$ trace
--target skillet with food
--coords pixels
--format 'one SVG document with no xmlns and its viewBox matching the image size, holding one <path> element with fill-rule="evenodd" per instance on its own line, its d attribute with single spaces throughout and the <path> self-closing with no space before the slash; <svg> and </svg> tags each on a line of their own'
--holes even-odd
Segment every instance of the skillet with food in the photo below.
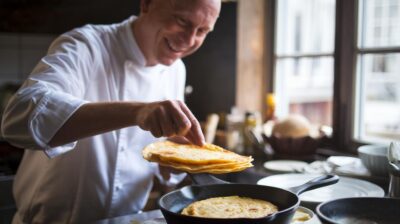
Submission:
<svg viewBox="0 0 400 224">
<path fill-rule="evenodd" d="M 289 190 L 268 186 L 249 184 L 228 183 L 208 174 L 194 174 L 190 176 L 197 185 L 187 186 L 177 190 L 168 193 L 160 198 L 158 204 L 168 224 L 248 224 L 289 224 L 300 203 L 298 195 L 306 191 L 333 184 L 338 182 L 339 178 L 335 175 L 327 175 L 319 177 L 299 186 L 290 188 Z M 182 210 L 194 202 L 210 198 L 219 197 L 224 197 L 226 196 L 236 196 L 262 200 L 272 203 L 278 207 L 278 211 L 265 217 L 251 218 L 213 218 L 184 215 L 181 214 Z"/>
<path fill-rule="evenodd" d="M 150 162 L 155 162 L 162 166 L 166 166 L 189 173 L 192 178 L 197 185 L 187 186 L 169 193 L 161 197 L 159 201 L 159 206 L 168 224 L 242 224 L 246 223 L 255 224 L 273 223 L 285 224 L 290 222 L 300 203 L 299 194 L 306 191 L 338 182 L 338 177 L 334 175 L 328 175 L 317 178 L 303 185 L 287 190 L 275 187 L 249 184 L 240 184 L 228 183 L 212 176 L 208 173 L 216 174 L 240 171 L 252 166 L 252 157 L 239 155 L 233 152 L 212 144 L 206 144 L 202 146 L 179 144 L 172 142 L 166 141 L 153 143 L 145 147 L 142 152 L 143 157 Z M 185 215 L 181 214 L 184 209 Z"/>
</svg>

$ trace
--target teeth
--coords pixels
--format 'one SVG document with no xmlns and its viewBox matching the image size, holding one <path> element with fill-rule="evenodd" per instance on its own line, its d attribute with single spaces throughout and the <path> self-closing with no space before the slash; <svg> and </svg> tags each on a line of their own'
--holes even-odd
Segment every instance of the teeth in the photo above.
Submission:
<svg viewBox="0 0 400 224">
<path fill-rule="evenodd" d="M 182 51 L 180 50 L 179 49 L 179 48 L 172 43 L 168 40 L 167 39 L 167 43 L 172 50 L 178 52 Z"/>
</svg>

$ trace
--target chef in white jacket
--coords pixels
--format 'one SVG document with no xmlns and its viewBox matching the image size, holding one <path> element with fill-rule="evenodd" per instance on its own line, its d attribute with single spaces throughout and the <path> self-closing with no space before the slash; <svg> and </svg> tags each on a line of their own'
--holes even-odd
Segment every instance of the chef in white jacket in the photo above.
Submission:
<svg viewBox="0 0 400 224">
<path fill-rule="evenodd" d="M 29 77 L 10 101 L 4 113 L 2 124 L 2 136 L 12 144 L 27 149 L 15 178 L 14 194 L 18 210 L 12 223 L 88 223 L 97 220 L 139 212 L 144 207 L 153 184 L 153 176 L 161 177 L 159 167 L 144 160 L 141 155 L 141 148 L 161 137 L 170 137 L 202 146 L 204 139 L 199 123 L 183 102 L 183 93 L 185 81 L 185 67 L 180 59 L 196 51 L 213 28 L 218 17 L 221 5 L 220 0 L 141 0 L 140 15 L 112 25 L 86 25 L 63 34 L 52 43 L 46 56 L 42 58 Z M 175 184 L 183 178 L 182 174 L 172 174 L 166 183 Z"/>
</svg>

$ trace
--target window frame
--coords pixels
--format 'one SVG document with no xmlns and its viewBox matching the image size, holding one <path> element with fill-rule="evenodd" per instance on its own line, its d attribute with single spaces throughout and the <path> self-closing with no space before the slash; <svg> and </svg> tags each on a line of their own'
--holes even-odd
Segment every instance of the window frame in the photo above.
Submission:
<svg viewBox="0 0 400 224">
<path fill-rule="evenodd" d="M 268 92 L 275 92 L 278 87 L 283 82 L 275 79 L 277 72 L 278 66 L 278 62 L 285 63 L 285 59 L 298 60 L 299 63 L 304 65 L 304 62 L 309 61 L 315 62 L 318 61 L 321 63 L 322 61 L 333 60 L 334 61 L 334 45 L 332 49 L 321 49 L 318 51 L 307 49 L 307 51 L 302 50 L 302 53 L 297 52 L 293 52 L 293 49 L 285 52 L 278 52 L 277 48 L 279 48 L 276 41 L 278 37 L 278 32 L 279 32 L 277 27 L 279 23 L 278 20 L 278 0 L 273 0 L 271 6 L 273 9 L 273 16 L 274 26 L 269 33 L 273 34 L 274 43 L 273 46 L 273 51 L 271 54 L 273 68 L 273 72 L 271 74 L 271 79 L 269 79 L 271 86 Z M 282 102 L 287 102 L 289 96 L 280 93 L 276 93 L 277 98 L 284 101 Z M 275 110 L 278 115 L 286 114 L 290 111 L 289 107 L 285 109 L 281 108 Z M 331 91 L 327 94 L 330 94 L 333 92 L 333 87 Z M 332 68 L 334 66 L 332 62 Z M 271 17 L 268 19 L 272 19 Z"/>
<path fill-rule="evenodd" d="M 358 35 L 360 30 L 360 26 L 362 26 L 359 12 L 360 0 L 338 0 L 336 20 L 341 22 L 336 28 L 336 37 L 335 49 L 338 54 L 335 58 L 336 65 L 335 66 L 335 79 L 339 79 L 333 91 L 338 92 L 338 97 L 334 96 L 334 105 L 337 105 L 334 112 L 334 119 L 336 122 L 334 127 L 334 134 L 333 142 L 337 142 L 336 147 L 346 149 L 351 152 L 356 153 L 357 148 L 361 145 L 372 143 L 370 142 L 357 140 L 355 134 L 356 125 L 359 125 L 359 121 L 356 121 L 357 114 L 360 110 L 357 100 L 358 76 L 358 66 L 361 66 L 360 61 L 361 57 L 368 54 L 373 54 L 400 53 L 400 47 L 363 47 L 357 42 L 361 40 Z"/>
<path fill-rule="evenodd" d="M 357 41 L 358 37 L 357 33 L 358 29 L 358 0 L 336 0 L 336 22 L 334 64 L 334 88 L 333 111 L 333 131 L 332 144 L 334 148 L 340 151 L 349 151 L 355 153 L 358 146 L 362 145 L 364 143 L 354 140 L 354 128 L 356 104 L 355 100 L 356 88 L 357 51 Z"/>
<path fill-rule="evenodd" d="M 356 153 L 356 148 L 365 143 L 354 140 L 354 127 L 356 103 L 355 97 L 356 85 L 357 54 L 376 50 L 371 49 L 365 49 L 361 51 L 357 48 L 358 28 L 358 0 L 336 0 L 335 25 L 335 45 L 333 54 L 334 60 L 333 108 L 332 115 L 332 126 L 333 130 L 332 137 L 329 142 L 329 146 L 336 151 L 349 153 Z M 274 88 L 274 76 L 276 69 L 277 58 L 275 54 L 275 34 L 277 6 L 277 0 L 267 0 L 266 5 L 266 17 L 267 25 L 265 30 L 266 34 L 266 65 L 271 65 L 271 69 L 266 69 L 266 77 L 269 82 L 267 86 L 266 92 L 272 92 Z M 393 50 L 385 49 L 381 49 L 389 52 Z"/>
<path fill-rule="evenodd" d="M 367 15 L 364 14 L 366 9 L 367 4 L 367 0 L 360 2 L 360 0 L 356 0 L 357 6 L 356 10 L 360 13 L 362 7 L 362 14 L 359 15 L 357 19 L 358 31 L 357 29 L 356 34 L 363 32 L 362 36 L 358 36 L 356 43 L 355 53 L 355 57 L 357 60 L 358 71 L 356 71 L 355 77 L 357 78 L 359 83 L 356 84 L 360 85 L 356 88 L 360 88 L 364 89 L 366 87 L 361 87 L 360 82 L 364 82 L 366 79 L 362 76 L 363 72 L 363 63 L 367 56 L 372 56 L 392 54 L 400 54 L 400 48 L 399 43 L 394 43 L 397 45 L 391 46 L 365 46 L 366 30 L 360 30 L 367 24 L 361 19 Z M 383 144 L 387 144 L 388 139 L 382 138 L 377 137 L 376 140 L 372 135 L 362 143 Z M 362 89 L 358 95 L 359 96 L 354 96 L 354 99 L 359 106 L 353 109 L 358 113 L 363 110 L 362 106 L 365 102 L 360 101 L 359 97 L 363 96 Z M 355 136 L 363 138 L 365 133 L 360 131 L 362 128 L 362 124 L 360 123 L 360 119 L 358 119 L 355 124 L 357 132 Z M 395 5 L 399 6 L 398 1 Z"/>
</svg>

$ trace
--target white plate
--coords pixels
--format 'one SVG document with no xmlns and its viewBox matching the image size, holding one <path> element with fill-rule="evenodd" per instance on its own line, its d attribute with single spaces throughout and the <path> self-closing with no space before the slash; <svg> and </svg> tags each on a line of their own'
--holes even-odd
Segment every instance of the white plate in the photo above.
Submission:
<svg viewBox="0 0 400 224">
<path fill-rule="evenodd" d="M 308 165 L 308 163 L 302 161 L 290 160 L 272 160 L 274 161 L 269 161 L 264 163 L 264 168 L 270 171 L 283 173 L 283 172 L 287 173 L 294 172 L 298 172 L 304 170 L 302 169 Z"/>
<path fill-rule="evenodd" d="M 304 202 L 319 203 L 334 199 L 352 197 L 384 197 L 384 190 L 380 187 L 372 183 L 366 181 L 353 178 L 344 177 L 340 177 L 339 182 L 335 184 L 302 193 L 299 197 Z M 322 175 L 308 174 L 282 174 L 278 175 L 274 175 L 260 179 L 256 184 L 277 187 L 287 189 L 291 187 L 298 186 L 311 180 Z"/>
</svg>

